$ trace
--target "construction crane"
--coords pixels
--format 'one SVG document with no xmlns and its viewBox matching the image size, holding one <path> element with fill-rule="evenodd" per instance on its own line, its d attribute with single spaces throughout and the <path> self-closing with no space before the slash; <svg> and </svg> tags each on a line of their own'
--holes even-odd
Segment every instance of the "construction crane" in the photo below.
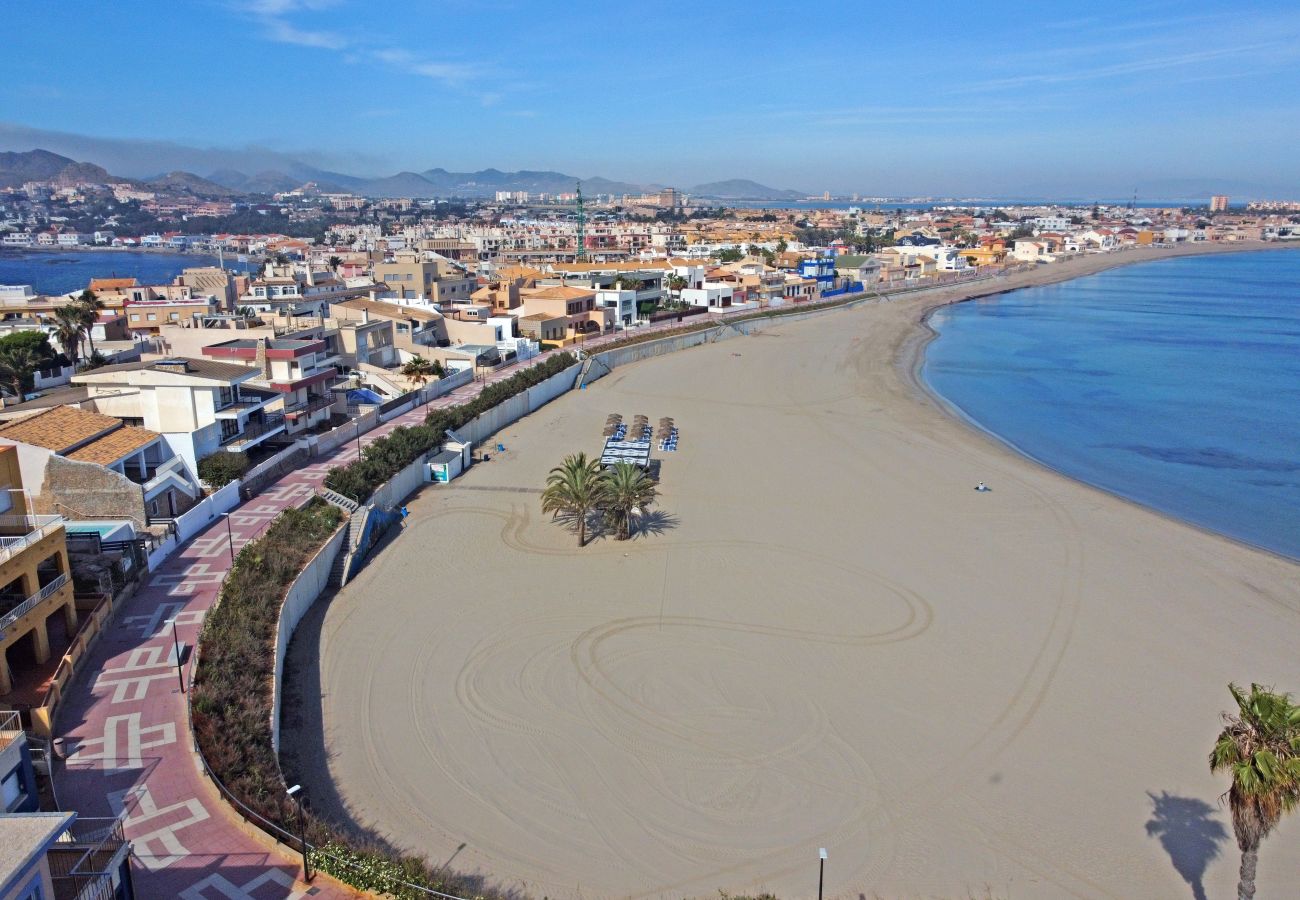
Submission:
<svg viewBox="0 0 1300 900">
<path fill-rule="evenodd" d="M 577 243 L 576 260 L 581 261 L 586 258 L 585 239 L 585 226 L 586 222 L 585 211 L 580 180 L 577 184 Z"/>
</svg>

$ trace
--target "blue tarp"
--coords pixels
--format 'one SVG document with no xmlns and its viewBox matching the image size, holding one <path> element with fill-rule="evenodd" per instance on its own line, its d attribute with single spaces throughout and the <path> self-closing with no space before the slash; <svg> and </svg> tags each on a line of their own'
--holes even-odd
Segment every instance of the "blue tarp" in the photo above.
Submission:
<svg viewBox="0 0 1300 900">
<path fill-rule="evenodd" d="M 347 392 L 347 404 L 351 406 L 360 405 L 376 405 L 384 403 L 383 397 L 368 389 L 352 389 Z"/>
</svg>

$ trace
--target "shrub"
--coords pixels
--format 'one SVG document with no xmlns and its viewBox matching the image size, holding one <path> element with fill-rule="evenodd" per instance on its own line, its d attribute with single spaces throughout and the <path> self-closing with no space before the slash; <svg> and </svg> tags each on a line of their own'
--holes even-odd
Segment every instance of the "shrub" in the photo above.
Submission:
<svg viewBox="0 0 1300 900">
<path fill-rule="evenodd" d="M 219 603 L 206 616 L 190 696 L 192 720 L 198 748 L 214 776 L 238 802 L 286 832 L 297 834 L 298 808 L 287 795 L 271 735 L 272 688 L 275 657 L 274 642 L 280 613 L 288 587 L 341 523 L 342 512 L 316 499 L 301 510 L 288 509 L 275 519 L 263 536 L 243 547 L 222 587 Z M 377 841 L 367 843 L 345 833 L 307 809 L 305 825 L 314 866 L 355 887 L 397 898 L 428 898 L 428 893 L 402 885 L 408 884 L 462 896 L 503 897 L 484 888 L 483 879 L 431 867 L 424 859 L 394 852 Z"/>
<path fill-rule="evenodd" d="M 198 461 L 198 476 L 206 483 L 214 488 L 219 488 L 241 477 L 250 467 L 250 461 L 243 452 L 217 451 Z"/>
<path fill-rule="evenodd" d="M 487 386 L 473 399 L 463 404 L 431 411 L 426 417 L 424 424 L 412 427 L 400 426 L 386 436 L 378 438 L 363 448 L 361 457 L 346 465 L 332 468 L 327 474 L 325 482 L 326 487 L 359 503 L 365 501 L 375 489 L 422 456 L 442 445 L 445 431 L 460 428 L 482 413 L 575 364 L 577 360 L 573 354 L 568 352 L 555 355 L 540 363 L 516 373 L 507 379 Z"/>
</svg>

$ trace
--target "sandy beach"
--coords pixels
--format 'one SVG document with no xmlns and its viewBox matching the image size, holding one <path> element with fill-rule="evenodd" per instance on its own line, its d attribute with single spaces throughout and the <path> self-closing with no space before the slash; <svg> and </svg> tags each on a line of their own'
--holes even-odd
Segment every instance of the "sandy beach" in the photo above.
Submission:
<svg viewBox="0 0 1300 900">
<path fill-rule="evenodd" d="M 1178 898 L 1233 895 L 1239 854 L 1206 759 L 1233 679 L 1300 691 L 1300 566 L 1156 514 L 1036 465 L 954 418 L 916 382 L 927 308 L 975 293 L 1059 280 L 1119 264 L 1242 247 L 1190 247 L 1081 258 L 1001 280 L 841 310 L 629 366 L 558 400 L 497 436 L 507 449 L 447 487 L 428 488 L 410 502 L 411 519 L 350 585 L 306 619 L 292 647 L 287 766 L 318 807 L 371 828 L 395 844 L 538 897 L 703 897 L 769 889 L 783 898 L 816 896 L 818 847 L 827 847 L 827 897 Z M 567 452 L 597 452 L 608 413 L 675 418 L 681 445 L 663 458 L 660 501 L 631 542 L 600 536 L 587 547 L 540 510 L 539 486 Z M 1259 897 L 1293 896 L 1300 865 L 1300 823 L 1292 816 L 1261 849 Z"/>
</svg>

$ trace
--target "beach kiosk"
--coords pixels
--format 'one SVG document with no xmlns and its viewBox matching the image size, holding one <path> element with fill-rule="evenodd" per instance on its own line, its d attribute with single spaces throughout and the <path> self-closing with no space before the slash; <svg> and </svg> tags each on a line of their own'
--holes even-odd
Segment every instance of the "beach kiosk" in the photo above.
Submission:
<svg viewBox="0 0 1300 900">
<path fill-rule="evenodd" d="M 466 441 L 448 440 L 443 450 L 429 458 L 426 463 L 424 480 L 429 483 L 446 484 L 461 474 L 471 463 L 472 444 Z"/>
</svg>

